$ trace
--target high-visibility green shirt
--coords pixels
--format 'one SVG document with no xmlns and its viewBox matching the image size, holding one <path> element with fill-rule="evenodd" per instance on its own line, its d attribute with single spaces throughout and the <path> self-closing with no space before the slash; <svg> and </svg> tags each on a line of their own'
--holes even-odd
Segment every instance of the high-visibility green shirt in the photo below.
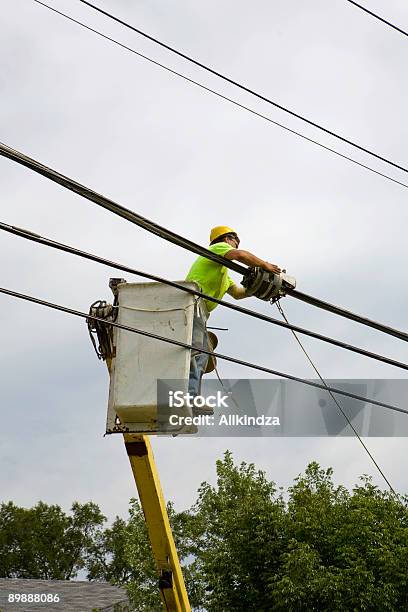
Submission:
<svg viewBox="0 0 408 612">
<path fill-rule="evenodd" d="M 202 292 L 221 300 L 231 285 L 234 285 L 234 281 L 229 277 L 227 268 L 200 255 L 193 264 L 185 280 L 197 282 Z M 224 242 L 220 242 L 208 247 L 208 250 L 219 255 L 223 256 L 234 247 Z M 213 310 L 218 304 L 206 301 L 208 311 Z"/>
</svg>

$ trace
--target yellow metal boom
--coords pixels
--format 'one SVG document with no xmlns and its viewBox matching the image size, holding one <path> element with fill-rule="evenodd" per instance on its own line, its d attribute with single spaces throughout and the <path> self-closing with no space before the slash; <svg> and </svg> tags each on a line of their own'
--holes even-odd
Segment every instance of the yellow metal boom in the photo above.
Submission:
<svg viewBox="0 0 408 612">
<path fill-rule="evenodd" d="M 191 612 L 190 606 L 182 572 L 169 521 L 168 515 L 150 442 L 148 436 L 135 434 L 124 434 L 125 445 L 137 487 L 146 522 L 153 553 L 159 574 L 159 585 L 164 608 L 167 612 Z"/>
</svg>

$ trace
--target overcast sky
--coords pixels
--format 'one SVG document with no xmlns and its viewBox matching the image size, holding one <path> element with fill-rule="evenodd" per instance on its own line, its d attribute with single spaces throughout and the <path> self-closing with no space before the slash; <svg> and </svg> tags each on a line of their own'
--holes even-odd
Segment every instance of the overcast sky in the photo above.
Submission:
<svg viewBox="0 0 408 612">
<path fill-rule="evenodd" d="M 298 279 L 298 289 L 401 329 L 406 329 L 407 300 L 406 267 L 407 190 L 332 154 L 179 79 L 28 0 L 6 0 L 2 3 L 1 72 L 1 140 L 147 217 L 206 246 L 210 227 L 228 223 L 240 233 L 242 247 L 285 268 Z M 408 39 L 343 0 L 220 2 L 98 0 L 98 5 L 301 114 L 406 167 Z M 107 404 L 108 378 L 105 365 L 96 359 L 82 320 L 3 296 L 0 300 L 2 326 L 1 379 L 0 499 L 29 507 L 40 499 L 69 508 L 73 500 L 97 502 L 109 517 L 125 514 L 135 488 L 121 436 L 103 437 Z M 1 220 L 168 278 L 183 279 L 195 256 L 146 232 L 20 166 L 0 158 Z M 384 484 L 357 439 L 215 439 L 161 438 L 152 440 L 165 494 L 180 510 L 191 503 L 202 480 L 215 482 L 215 461 L 229 447 L 237 460 L 253 462 L 279 484 L 287 487 L 312 459 L 334 468 L 336 481 L 351 486 L 366 472 L 383 488 Z M 0 235 L 3 286 L 86 311 L 95 299 L 110 299 L 108 280 L 115 272 L 6 234 Z M 406 174 L 377 161 L 226 84 L 72 0 L 49 0 L 51 5 L 292 128 L 407 183 Z M 314 377 L 310 367 L 289 332 L 218 307 L 210 324 L 230 329 L 219 334 L 221 352 L 304 377 Z M 292 322 L 406 362 L 404 343 L 288 298 L 283 303 Z M 404 378 L 402 371 L 311 340 L 304 342 L 325 378 Z M 406 439 L 367 439 L 367 443 L 396 490 L 407 492 Z M 408 25 L 408 7 L 402 0 L 370 0 L 366 5 L 406 29 Z M 249 370 L 222 362 L 219 374 L 233 378 L 255 376 Z M 278 313 L 268 304 L 252 298 L 244 305 L 274 316 Z"/>
</svg>

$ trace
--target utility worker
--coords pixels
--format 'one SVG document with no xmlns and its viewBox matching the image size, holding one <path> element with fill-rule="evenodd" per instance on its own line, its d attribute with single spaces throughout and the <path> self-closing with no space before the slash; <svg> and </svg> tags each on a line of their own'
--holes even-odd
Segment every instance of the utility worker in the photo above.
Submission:
<svg viewBox="0 0 408 612">
<path fill-rule="evenodd" d="M 228 271 L 226 267 L 200 255 L 193 264 L 185 280 L 197 282 L 202 292 L 221 300 L 226 292 L 237 300 L 247 297 L 245 287 L 238 287 L 228 275 Z M 227 226 L 218 226 L 211 229 L 209 251 L 224 257 L 229 260 L 235 260 L 248 266 L 252 267 L 256 266 L 273 273 L 277 274 L 282 271 L 277 265 L 266 262 L 248 251 L 239 249 L 240 240 L 235 230 Z M 193 395 L 200 395 L 201 379 L 207 365 L 208 355 L 197 352 L 192 352 L 190 368 L 190 379 L 189 392 Z M 214 347 L 209 347 L 205 322 L 201 316 L 196 316 L 194 320 L 192 345 L 210 350 Z M 207 300 L 205 304 L 208 314 L 218 305 Z"/>
</svg>

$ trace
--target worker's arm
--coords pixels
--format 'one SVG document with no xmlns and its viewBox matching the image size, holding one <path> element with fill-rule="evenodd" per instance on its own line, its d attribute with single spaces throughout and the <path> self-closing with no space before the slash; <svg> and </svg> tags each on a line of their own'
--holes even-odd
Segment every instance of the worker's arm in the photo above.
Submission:
<svg viewBox="0 0 408 612">
<path fill-rule="evenodd" d="M 273 273 L 278 274 L 282 271 L 277 265 L 264 261 L 253 254 L 247 251 L 238 249 L 231 249 L 223 256 L 227 259 L 232 260 L 236 260 L 248 266 L 252 267 L 256 266 Z"/>
<path fill-rule="evenodd" d="M 233 297 L 233 298 L 238 300 L 243 298 L 248 297 L 246 293 L 246 289 L 235 284 L 232 284 L 227 291 L 227 293 Z"/>
</svg>

